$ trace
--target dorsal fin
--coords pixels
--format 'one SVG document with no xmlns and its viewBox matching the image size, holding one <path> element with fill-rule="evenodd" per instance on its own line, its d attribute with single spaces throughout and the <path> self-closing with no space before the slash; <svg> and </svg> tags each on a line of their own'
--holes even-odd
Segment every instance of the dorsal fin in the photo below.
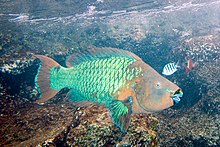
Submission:
<svg viewBox="0 0 220 147">
<path fill-rule="evenodd" d="M 66 65 L 69 67 L 74 66 L 86 61 L 91 61 L 103 58 L 104 59 L 114 57 L 116 56 L 121 57 L 125 57 L 137 60 L 142 60 L 139 57 L 132 53 L 128 51 L 114 48 L 90 48 L 90 49 L 78 52 L 71 55 L 67 58 Z"/>
</svg>

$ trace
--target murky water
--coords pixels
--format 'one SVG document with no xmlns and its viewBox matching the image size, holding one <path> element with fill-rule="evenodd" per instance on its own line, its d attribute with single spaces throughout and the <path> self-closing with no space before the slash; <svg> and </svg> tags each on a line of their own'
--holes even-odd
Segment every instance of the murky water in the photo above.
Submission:
<svg viewBox="0 0 220 147">
<path fill-rule="evenodd" d="M 220 80 L 219 76 L 220 70 L 219 62 L 220 56 L 220 0 L 154 0 L 150 1 L 142 0 L 138 1 L 132 0 L 125 1 L 111 0 L 98 0 L 76 1 L 67 0 L 63 1 L 50 0 L 48 1 L 26 1 L 18 0 L 14 1 L 6 0 L 0 1 L 0 54 L 1 78 L 2 100 L 6 94 L 11 95 L 33 102 L 36 98 L 33 91 L 34 87 L 34 79 L 33 75 L 36 73 L 37 63 L 29 60 L 31 53 L 48 55 L 58 61 L 61 65 L 65 65 L 65 58 L 76 50 L 84 50 L 90 47 L 111 47 L 118 48 L 130 51 L 136 54 L 161 74 L 165 64 L 179 61 L 180 69 L 172 75 L 165 77 L 181 87 L 184 92 L 184 96 L 178 104 L 166 111 L 162 112 L 162 116 L 175 116 L 177 120 L 192 109 L 199 108 L 198 113 L 217 114 L 216 121 L 219 120 L 219 108 Z M 187 60 L 191 59 L 198 65 L 189 72 L 186 72 Z M 214 142 L 219 143 L 218 139 Z"/>
</svg>

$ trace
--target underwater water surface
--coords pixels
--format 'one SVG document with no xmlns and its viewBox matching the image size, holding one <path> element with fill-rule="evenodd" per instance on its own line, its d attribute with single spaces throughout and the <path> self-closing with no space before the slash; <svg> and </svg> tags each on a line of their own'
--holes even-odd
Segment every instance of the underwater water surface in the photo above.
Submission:
<svg viewBox="0 0 220 147">
<path fill-rule="evenodd" d="M 0 146 L 37 146 L 90 146 L 126 145 L 171 146 L 220 146 L 219 132 L 220 72 L 220 0 L 131 0 L 124 1 L 114 0 L 88 0 L 84 1 L 74 0 L 66 0 L 62 1 L 54 0 L 43 1 L 1 0 L 0 5 L 0 88 L 1 115 Z M 69 89 L 63 90 L 46 104 L 40 107 L 35 102 L 39 95 L 34 84 L 34 79 L 40 62 L 33 59 L 33 54 L 40 54 L 48 56 L 54 59 L 64 67 L 68 56 L 77 51 L 83 51 L 92 47 L 107 47 L 123 49 L 134 53 L 161 74 L 163 69 L 166 64 L 174 62 L 179 64 L 179 69 L 171 75 L 165 77 L 182 88 L 184 94 L 179 103 L 174 106 L 159 113 L 134 116 L 128 135 L 121 134 L 115 129 L 111 130 L 113 126 L 108 117 L 108 110 L 94 106 L 92 108 L 78 109 L 74 107 L 64 98 Z M 190 70 L 186 70 L 190 59 L 196 66 Z"/>
</svg>

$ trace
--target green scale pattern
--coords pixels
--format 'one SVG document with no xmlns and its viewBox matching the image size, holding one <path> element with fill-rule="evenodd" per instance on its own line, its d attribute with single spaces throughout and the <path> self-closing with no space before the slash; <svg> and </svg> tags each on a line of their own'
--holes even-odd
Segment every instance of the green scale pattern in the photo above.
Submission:
<svg viewBox="0 0 220 147">
<path fill-rule="evenodd" d="M 50 87 L 56 90 L 59 90 L 65 87 L 70 88 L 72 93 L 70 98 L 74 100 L 78 99 L 78 101 L 83 100 L 88 101 L 92 101 L 98 103 L 104 103 L 110 100 L 112 100 L 113 96 L 117 90 L 124 86 L 127 80 L 131 80 L 135 77 L 139 75 L 141 71 L 141 68 L 127 68 L 136 60 L 131 58 L 121 57 L 113 57 L 109 58 L 103 59 L 98 59 L 91 61 L 87 61 L 70 68 L 58 67 L 52 67 L 51 72 L 50 78 L 51 82 Z M 75 96 L 77 98 L 72 98 Z M 82 98 L 77 97 L 81 96 Z"/>
</svg>

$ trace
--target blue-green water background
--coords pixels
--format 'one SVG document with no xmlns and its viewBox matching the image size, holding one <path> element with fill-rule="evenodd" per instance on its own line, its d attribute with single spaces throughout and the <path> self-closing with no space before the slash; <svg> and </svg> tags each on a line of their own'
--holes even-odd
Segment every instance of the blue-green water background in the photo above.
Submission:
<svg viewBox="0 0 220 147">
<path fill-rule="evenodd" d="M 184 95 L 179 103 L 171 108 L 160 113 L 163 117 L 158 126 L 158 132 L 162 144 L 167 145 L 172 144 L 175 139 L 169 137 L 170 132 L 177 133 L 176 144 L 183 146 L 187 139 L 195 145 L 219 144 L 219 121 L 220 71 L 220 0 L 214 0 L 128 0 L 124 1 L 114 0 L 40 0 L 36 1 L 30 0 L 0 0 L 0 91 L 1 98 L 9 97 L 15 100 L 12 104 L 19 109 L 27 101 L 34 102 L 37 98 L 34 88 L 34 80 L 37 70 L 38 65 L 36 61 L 29 60 L 31 53 L 47 55 L 58 61 L 61 65 L 65 66 L 66 57 L 76 51 L 87 49 L 89 47 L 113 47 L 131 51 L 139 56 L 147 63 L 161 74 L 165 64 L 179 61 L 180 69 L 172 75 L 166 77 L 183 89 Z M 185 71 L 186 61 L 190 58 L 198 64 L 189 74 Z M 0 105 L 1 112 L 8 114 L 9 111 L 5 110 L 3 105 Z M 5 102 L 9 103 L 8 98 Z M 193 130 L 186 130 L 190 128 Z"/>
<path fill-rule="evenodd" d="M 116 0 L 88 0 L 84 1 L 76 0 L 72 1 L 68 0 L 61 1 L 57 0 L 38 0 L 40 1 L 26 0 L 0 0 L 0 58 L 1 68 L 7 64 L 10 65 L 17 60 L 22 60 L 28 57 L 27 53 L 31 53 L 48 55 L 58 61 L 61 65 L 65 65 L 65 58 L 74 51 L 87 49 L 89 47 L 113 47 L 131 51 L 139 56 L 156 70 L 161 73 L 165 64 L 179 61 L 181 68 L 175 73 L 167 78 L 181 87 L 184 91 L 184 95 L 180 103 L 172 107 L 178 115 L 182 115 L 199 102 L 205 99 L 203 110 L 205 112 L 219 113 L 219 103 L 208 103 L 214 98 L 219 96 L 220 82 L 219 74 L 220 38 L 220 1 L 216 0 L 175 0 L 171 1 L 165 0 L 154 0 L 150 1 L 142 0 L 137 1 L 133 0 L 122 1 Z M 23 69 L 17 68 L 12 72 L 8 73 L 0 73 L 1 77 L 1 86 L 6 87 L 6 93 L 34 101 L 30 96 L 34 83 L 34 77 L 37 69 L 31 62 L 30 66 L 26 66 Z M 199 65 L 187 74 L 185 70 L 186 60 L 190 58 Z"/>
<path fill-rule="evenodd" d="M 64 57 L 70 54 L 74 50 L 82 50 L 92 46 L 101 47 L 112 47 L 119 48 L 131 51 L 138 55 L 160 73 L 164 65 L 170 62 L 175 62 L 179 61 L 182 67 L 179 71 L 167 78 L 177 83 L 184 91 L 184 97 L 181 102 L 176 108 L 189 107 L 195 104 L 207 91 L 207 84 L 193 71 L 187 75 L 185 71 L 186 58 L 192 58 L 201 65 L 210 60 L 217 60 L 219 57 L 218 41 L 219 37 L 220 18 L 219 1 L 173 1 L 172 3 L 168 1 L 135 1 L 131 0 L 126 2 L 120 1 L 57 1 L 53 0 L 47 1 L 18 1 L 1 1 L 0 12 L 1 52 L 1 56 L 13 54 L 16 52 L 20 54 L 27 52 L 43 54 L 50 54 L 57 57 L 57 60 L 64 63 Z M 201 45 L 194 45 L 202 42 L 197 38 L 201 36 L 209 37 L 212 34 L 216 40 L 214 40 L 210 50 L 202 49 L 194 52 L 190 49 Z M 188 42 L 194 39 L 194 41 L 191 46 Z M 206 44 L 206 40 L 200 44 Z"/>
</svg>

